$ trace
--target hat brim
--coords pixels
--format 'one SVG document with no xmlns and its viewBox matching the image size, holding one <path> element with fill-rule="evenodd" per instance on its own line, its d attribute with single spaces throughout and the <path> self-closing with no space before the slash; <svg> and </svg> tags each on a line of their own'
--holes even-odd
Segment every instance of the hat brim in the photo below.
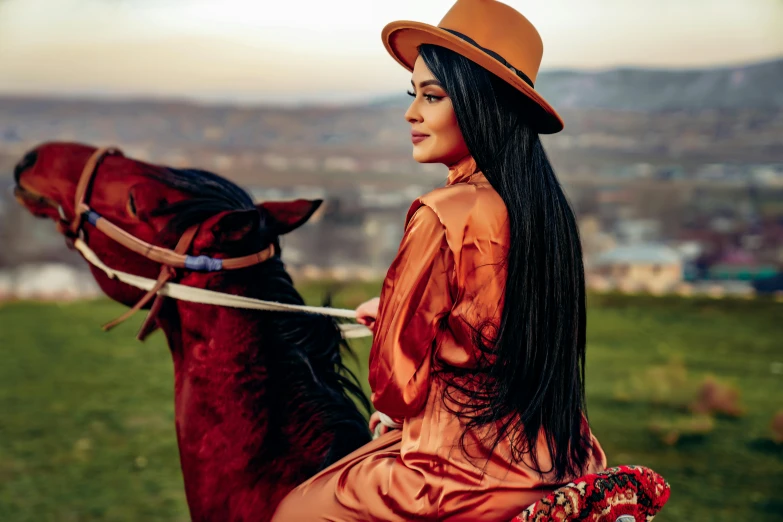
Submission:
<svg viewBox="0 0 783 522">
<path fill-rule="evenodd" d="M 549 103 L 534 89 L 497 59 L 455 35 L 438 27 L 414 21 L 397 21 L 386 25 L 382 32 L 382 40 L 387 50 L 394 59 L 409 71 L 413 70 L 415 61 L 419 54 L 418 47 L 423 44 L 437 45 L 454 51 L 474 62 L 513 86 L 532 101 L 531 125 L 539 134 L 552 134 L 561 131 L 564 127 L 563 120 Z"/>
</svg>

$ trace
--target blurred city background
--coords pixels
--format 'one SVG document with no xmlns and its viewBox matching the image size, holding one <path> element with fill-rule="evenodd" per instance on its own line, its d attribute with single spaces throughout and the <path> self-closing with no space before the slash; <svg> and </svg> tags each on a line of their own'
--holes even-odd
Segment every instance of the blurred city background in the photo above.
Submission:
<svg viewBox="0 0 783 522">
<path fill-rule="evenodd" d="M 409 75 L 385 54 L 379 35 L 383 24 L 398 18 L 437 23 L 452 1 L 253 2 L 240 0 L 0 0 L 0 287 L 0 520 L 185 520 L 186 514 L 173 432 L 170 364 L 161 335 L 140 346 L 133 342 L 133 324 L 102 335 L 98 326 L 119 307 L 103 300 L 82 259 L 66 247 L 51 222 L 34 219 L 13 200 L 11 170 L 27 150 L 44 141 L 76 141 L 96 145 L 118 145 L 130 157 L 154 163 L 211 170 L 243 185 L 258 201 L 318 197 L 326 202 L 309 224 L 284 239 L 286 265 L 309 300 L 317 304 L 329 291 L 338 305 L 351 307 L 376 293 L 401 239 L 404 216 L 412 199 L 444 183 L 446 168 L 413 162 L 405 113 Z M 591 421 L 613 464 L 640 463 L 654 468 L 672 482 L 672 498 L 660 521 L 783 521 L 783 327 L 783 2 L 776 0 L 631 0 L 510 2 L 539 28 L 546 47 L 537 87 L 567 121 L 564 132 L 542 139 L 579 220 L 590 291 L 588 377 Z M 366 357 L 367 343 L 356 343 L 358 353 Z"/>
</svg>

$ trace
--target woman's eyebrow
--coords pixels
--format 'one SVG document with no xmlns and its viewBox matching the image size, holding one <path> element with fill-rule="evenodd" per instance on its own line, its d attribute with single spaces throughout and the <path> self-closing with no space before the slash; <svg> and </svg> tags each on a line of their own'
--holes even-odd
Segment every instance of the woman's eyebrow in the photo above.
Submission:
<svg viewBox="0 0 783 522">
<path fill-rule="evenodd" d="M 431 80 L 426 80 L 419 83 L 419 88 L 422 88 L 431 85 L 435 85 L 441 87 L 443 87 L 441 83 L 436 79 L 429 79 Z M 411 80 L 411 84 L 414 88 L 416 87 L 413 81 L 414 80 Z"/>
</svg>

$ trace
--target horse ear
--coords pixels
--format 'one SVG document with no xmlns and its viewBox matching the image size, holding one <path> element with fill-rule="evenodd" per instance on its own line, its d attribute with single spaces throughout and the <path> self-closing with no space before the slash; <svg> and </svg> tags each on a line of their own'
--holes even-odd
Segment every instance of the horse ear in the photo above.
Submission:
<svg viewBox="0 0 783 522">
<path fill-rule="evenodd" d="M 259 228 L 259 214 L 257 210 L 242 210 L 240 211 L 232 211 L 224 213 L 211 228 L 213 234 L 218 244 L 222 244 L 240 241 Z"/>
<path fill-rule="evenodd" d="M 276 235 L 284 235 L 294 230 L 307 222 L 321 205 L 324 200 L 311 200 L 299 199 L 299 200 L 280 202 L 264 202 L 257 205 L 257 208 L 271 218 L 270 226 Z"/>
</svg>

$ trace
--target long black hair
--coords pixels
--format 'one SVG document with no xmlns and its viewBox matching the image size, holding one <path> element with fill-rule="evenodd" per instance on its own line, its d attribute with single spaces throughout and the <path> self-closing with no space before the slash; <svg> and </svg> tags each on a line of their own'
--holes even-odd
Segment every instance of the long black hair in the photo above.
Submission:
<svg viewBox="0 0 783 522">
<path fill-rule="evenodd" d="M 513 460 L 520 462 L 527 453 L 538 473 L 554 473 L 557 480 L 583 473 L 591 448 L 585 403 L 584 376 L 586 319 L 584 272 L 577 222 L 536 132 L 530 126 L 531 117 L 541 110 L 513 87 L 461 55 L 439 46 L 421 45 L 419 55 L 449 95 L 466 144 L 478 167 L 506 204 L 510 234 L 504 302 L 500 324 L 474 325 L 474 341 L 484 357 L 478 367 L 470 370 L 446 367 L 440 374 L 448 383 L 443 396 L 452 412 L 465 421 L 461 447 L 469 430 L 487 426 L 493 452 L 504 437 L 510 440 Z M 540 469 L 536 448 L 542 430 L 554 469 Z"/>
</svg>

